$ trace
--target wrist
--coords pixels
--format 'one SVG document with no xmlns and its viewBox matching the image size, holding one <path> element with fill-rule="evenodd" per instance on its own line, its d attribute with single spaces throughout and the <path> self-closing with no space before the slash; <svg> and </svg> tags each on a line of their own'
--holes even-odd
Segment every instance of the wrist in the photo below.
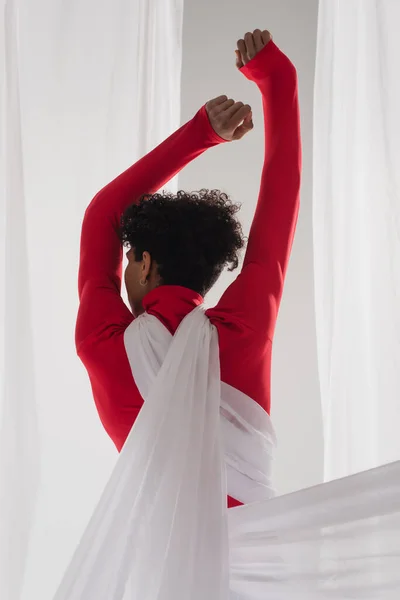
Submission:
<svg viewBox="0 0 400 600">
<path fill-rule="evenodd" d="M 256 56 L 240 69 L 240 70 L 248 79 L 257 83 L 261 82 L 277 71 L 288 70 L 286 69 L 294 70 L 294 67 L 290 61 L 283 52 L 279 49 L 275 43 L 271 40 Z"/>
<path fill-rule="evenodd" d="M 229 141 L 223 138 L 216 132 L 212 126 L 207 112 L 206 105 L 203 105 L 198 113 L 200 125 L 207 139 L 214 145 L 225 143 Z"/>
</svg>

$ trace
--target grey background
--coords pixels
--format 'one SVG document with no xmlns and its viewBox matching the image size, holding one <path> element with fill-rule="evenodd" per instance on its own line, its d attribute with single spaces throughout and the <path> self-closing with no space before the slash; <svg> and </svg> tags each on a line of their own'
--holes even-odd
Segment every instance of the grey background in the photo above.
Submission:
<svg viewBox="0 0 400 600">
<path fill-rule="evenodd" d="M 183 33 L 182 121 L 189 119 L 205 101 L 222 93 L 252 105 L 256 128 L 241 142 L 216 148 L 200 157 L 181 173 L 179 183 L 181 189 L 221 188 L 242 204 L 241 216 L 247 234 L 257 199 L 263 154 L 263 138 L 261 98 L 257 88 L 238 73 L 234 66 L 236 41 L 247 31 L 257 28 L 270 29 L 275 41 L 292 60 L 298 69 L 302 121 L 303 155 L 302 203 L 298 226 L 274 343 L 272 381 L 272 417 L 277 431 L 279 443 L 275 469 L 275 480 L 279 492 L 287 492 L 321 482 L 323 475 L 323 438 L 317 364 L 314 313 L 312 228 L 312 130 L 313 92 L 318 6 L 317 0 L 254 0 L 243 2 L 236 0 L 186 0 L 185 5 Z M 232 277 L 226 273 L 206 302 L 211 304 L 216 301 Z"/>
</svg>

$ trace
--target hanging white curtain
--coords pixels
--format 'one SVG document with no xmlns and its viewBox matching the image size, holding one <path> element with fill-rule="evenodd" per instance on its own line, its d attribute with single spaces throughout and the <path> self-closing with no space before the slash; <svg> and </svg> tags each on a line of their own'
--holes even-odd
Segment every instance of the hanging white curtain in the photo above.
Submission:
<svg viewBox="0 0 400 600">
<path fill-rule="evenodd" d="M 35 380 L 33 372 L 33 353 L 27 239 L 27 224 L 26 220 L 20 101 L 20 89 L 17 40 L 17 8 L 13 2 L 6 2 L 1 9 L 1 70 L 2 92 L 0 101 L 1 123 L 0 200 L 1 224 L 1 267 L 0 276 L 1 301 L 0 326 L 1 344 L 0 441 L 0 596 L 12 600 L 18 600 L 21 596 L 23 575 L 26 568 L 28 548 L 36 504 L 39 472 L 39 440 L 35 394 Z"/>
<path fill-rule="evenodd" d="M 180 125 L 180 79 L 183 0 L 68 0 L 1 0 L 0 31 L 1 55 L 1 134 L 0 197 L 1 204 L 0 329 L 1 342 L 0 533 L 0 598 L 6 600 L 51 599 L 116 460 L 116 450 L 104 434 L 96 414 L 87 377 L 74 353 L 74 324 L 77 307 L 77 273 L 80 227 L 85 207 L 100 188 Z"/>
<path fill-rule="evenodd" d="M 396 0 L 320 0 L 315 94 L 314 137 L 314 241 L 316 309 L 319 368 L 325 427 L 325 479 L 336 478 L 400 458 L 399 416 L 400 359 L 400 80 L 398 76 L 400 3 Z"/>
</svg>

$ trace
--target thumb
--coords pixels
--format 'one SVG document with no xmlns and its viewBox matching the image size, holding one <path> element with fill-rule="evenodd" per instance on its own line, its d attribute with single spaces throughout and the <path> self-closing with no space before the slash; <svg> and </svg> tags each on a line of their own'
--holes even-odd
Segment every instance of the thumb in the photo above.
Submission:
<svg viewBox="0 0 400 600">
<path fill-rule="evenodd" d="M 250 112 L 245 118 L 243 122 L 235 131 L 233 135 L 233 140 L 238 140 L 242 138 L 243 136 L 253 129 L 254 125 L 252 118 L 252 112 Z"/>
<path fill-rule="evenodd" d="M 236 58 L 236 67 L 239 69 L 243 67 L 244 65 L 242 61 L 241 55 L 239 51 L 240 50 L 235 50 Z"/>
</svg>

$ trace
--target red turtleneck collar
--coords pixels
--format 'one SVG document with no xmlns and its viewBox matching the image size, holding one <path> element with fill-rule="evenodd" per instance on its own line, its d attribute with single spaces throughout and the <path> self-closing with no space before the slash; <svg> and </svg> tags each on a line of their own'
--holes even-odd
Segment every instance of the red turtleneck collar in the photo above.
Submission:
<svg viewBox="0 0 400 600">
<path fill-rule="evenodd" d="M 162 285 L 149 292 L 143 299 L 143 307 L 147 313 L 154 315 L 167 327 L 171 334 L 174 334 L 180 323 L 185 316 L 195 308 L 203 303 L 203 297 L 199 294 L 191 289 L 180 286 L 170 285 Z"/>
</svg>

